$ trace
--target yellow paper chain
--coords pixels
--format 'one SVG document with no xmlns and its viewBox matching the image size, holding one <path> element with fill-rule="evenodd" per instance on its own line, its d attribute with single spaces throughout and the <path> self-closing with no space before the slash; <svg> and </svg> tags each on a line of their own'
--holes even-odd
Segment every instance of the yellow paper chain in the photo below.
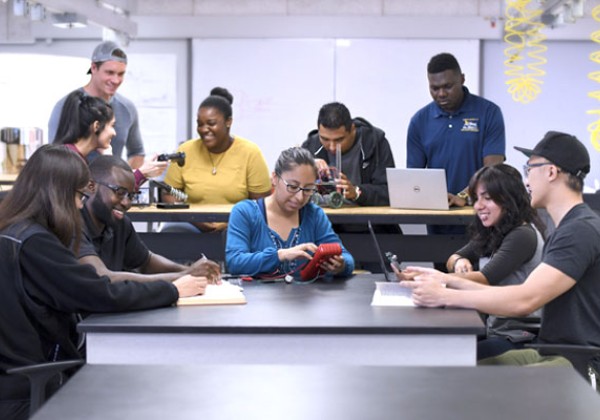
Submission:
<svg viewBox="0 0 600 420">
<path fill-rule="evenodd" d="M 504 72 L 510 78 L 505 82 L 509 86 L 508 90 L 514 101 L 526 104 L 534 100 L 541 91 L 541 86 L 543 82 L 540 78 L 546 74 L 541 67 L 548 62 L 544 55 L 547 49 L 543 42 L 547 37 L 539 31 L 545 26 L 540 22 L 539 17 L 542 13 L 542 9 L 533 9 L 529 7 L 531 0 L 512 0 L 507 2 L 505 13 L 506 17 L 504 41 L 510 45 L 503 51 L 507 59 L 503 62 L 508 69 Z M 529 62 L 523 63 L 525 59 L 524 54 L 528 57 Z"/>
<path fill-rule="evenodd" d="M 588 125 L 588 131 L 590 132 L 591 142 L 595 150 L 600 151 L 600 118 L 594 122 Z M 588 78 L 600 84 L 600 71 L 595 71 L 588 74 Z M 591 10 L 594 21 L 600 22 L 600 5 Z M 593 62 L 600 64 L 600 51 L 592 52 L 589 57 Z M 600 44 L 600 30 L 599 30 L 592 33 L 590 37 L 593 42 Z M 587 94 L 594 99 L 600 100 L 600 89 Z M 600 109 L 586 111 L 589 114 L 595 115 L 600 117 Z"/>
</svg>

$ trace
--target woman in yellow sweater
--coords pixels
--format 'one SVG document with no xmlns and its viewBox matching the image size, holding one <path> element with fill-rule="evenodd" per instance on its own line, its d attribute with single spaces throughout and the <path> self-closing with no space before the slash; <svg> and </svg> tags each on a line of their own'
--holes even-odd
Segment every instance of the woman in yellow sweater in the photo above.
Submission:
<svg viewBox="0 0 600 420">
<path fill-rule="evenodd" d="M 270 195 L 271 185 L 268 168 L 264 156 L 257 145 L 239 136 L 230 134 L 232 122 L 232 107 L 233 97 L 225 88 L 214 88 L 209 96 L 200 104 L 197 115 L 197 131 L 200 138 L 188 140 L 179 147 L 178 151 L 186 154 L 185 166 L 170 165 L 165 178 L 165 182 L 175 188 L 184 191 L 188 196 L 188 202 L 192 204 L 234 204 L 244 199 L 256 199 Z M 198 223 L 194 225 L 203 231 L 221 230 L 227 225 L 211 223 Z M 174 197 L 163 197 L 163 201 L 175 201 Z"/>
</svg>

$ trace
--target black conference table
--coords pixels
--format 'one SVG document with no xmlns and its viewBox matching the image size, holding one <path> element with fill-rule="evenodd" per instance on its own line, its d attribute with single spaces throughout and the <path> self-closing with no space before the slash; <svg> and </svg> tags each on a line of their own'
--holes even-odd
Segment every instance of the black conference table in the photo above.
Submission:
<svg viewBox="0 0 600 420">
<path fill-rule="evenodd" d="M 91 364 L 313 364 L 468 366 L 476 364 L 476 337 L 485 333 L 484 325 L 476 311 L 459 309 L 432 309 L 412 307 L 376 307 L 370 305 L 375 286 L 374 280 L 383 280 L 381 275 L 357 275 L 349 280 L 318 281 L 312 284 L 259 283 L 255 281 L 244 284 L 246 305 L 184 306 L 118 314 L 94 314 L 78 324 L 78 331 L 86 333 L 87 362 Z"/>
<path fill-rule="evenodd" d="M 224 366 L 86 365 L 34 416 L 34 420 L 107 419 L 136 419 L 152 420 L 175 419 L 230 419 L 291 420 L 324 419 L 333 420 L 398 419 L 409 420 L 473 420 L 542 419 L 547 420 L 596 419 L 600 410 L 600 398 L 582 378 L 570 368 L 476 367 L 428 367 L 288 366 Z"/>
</svg>

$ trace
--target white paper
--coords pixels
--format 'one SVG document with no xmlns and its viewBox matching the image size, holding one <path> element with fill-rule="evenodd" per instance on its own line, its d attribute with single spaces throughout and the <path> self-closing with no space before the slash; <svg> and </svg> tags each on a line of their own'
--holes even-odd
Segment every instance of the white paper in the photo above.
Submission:
<svg viewBox="0 0 600 420">
<path fill-rule="evenodd" d="M 371 304 L 373 306 L 416 306 L 412 300 L 412 290 L 401 286 L 396 282 L 376 282 L 376 287 Z"/>
</svg>

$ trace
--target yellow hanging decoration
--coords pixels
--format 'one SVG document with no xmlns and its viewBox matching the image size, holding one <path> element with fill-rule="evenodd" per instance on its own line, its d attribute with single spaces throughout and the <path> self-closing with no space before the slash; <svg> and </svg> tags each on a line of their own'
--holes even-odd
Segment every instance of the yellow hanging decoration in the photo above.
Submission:
<svg viewBox="0 0 600 420">
<path fill-rule="evenodd" d="M 531 0 L 508 0 L 506 6 L 505 14 L 506 18 L 504 40 L 509 46 L 503 51 L 506 58 L 504 64 L 508 69 L 504 73 L 511 78 L 505 82 L 509 86 L 508 90 L 514 101 L 526 104 L 534 100 L 541 91 L 541 85 L 543 81 L 539 79 L 546 74 L 542 67 L 547 61 L 544 54 L 548 48 L 542 43 L 547 37 L 539 31 L 546 26 L 538 19 L 542 13 L 542 9 L 533 9 L 529 7 Z M 524 64 L 525 54 L 530 59 Z"/>
<path fill-rule="evenodd" d="M 600 119 L 588 125 L 588 131 L 590 132 L 591 142 L 595 150 L 600 151 Z M 588 78 L 600 84 L 600 71 L 595 71 L 588 74 Z M 595 21 L 600 22 L 600 6 L 596 6 L 592 11 L 592 16 Z M 592 61 L 600 64 L 600 51 L 592 52 L 589 57 Z M 600 44 L 600 30 L 599 30 L 592 33 L 590 37 L 593 42 Z M 596 90 L 587 94 L 589 96 L 600 101 L 600 90 Z M 587 111 L 587 113 L 600 117 L 600 109 Z"/>
</svg>

